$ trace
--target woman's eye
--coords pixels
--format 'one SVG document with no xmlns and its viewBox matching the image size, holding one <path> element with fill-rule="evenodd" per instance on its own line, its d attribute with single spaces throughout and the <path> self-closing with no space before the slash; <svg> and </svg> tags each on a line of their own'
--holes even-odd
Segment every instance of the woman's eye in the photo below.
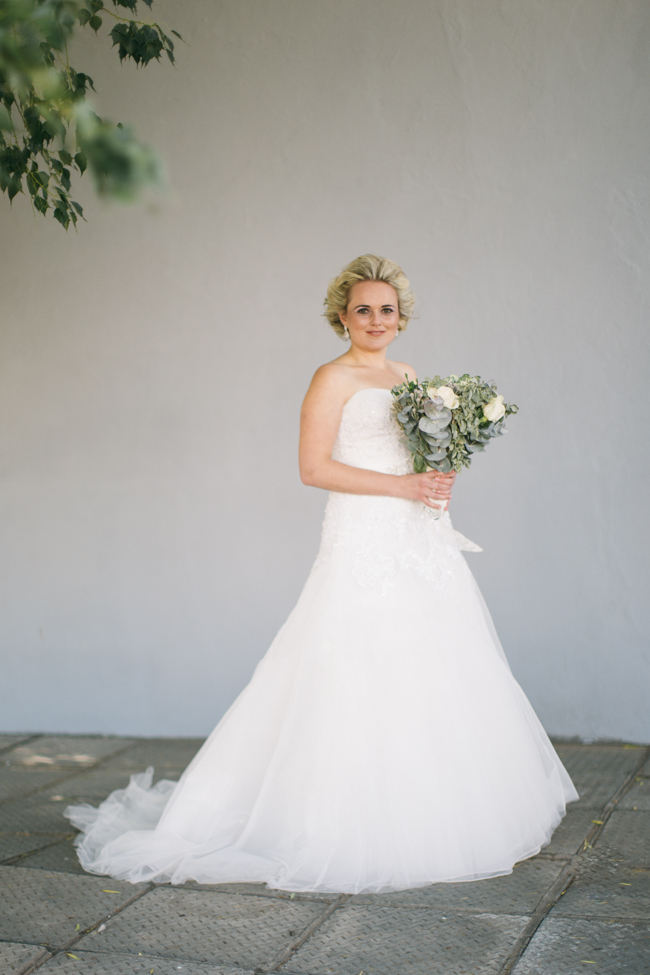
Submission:
<svg viewBox="0 0 650 975">
<path fill-rule="evenodd" d="M 394 311 L 393 307 L 389 306 L 387 306 L 382 309 L 383 314 L 390 314 Z"/>
</svg>

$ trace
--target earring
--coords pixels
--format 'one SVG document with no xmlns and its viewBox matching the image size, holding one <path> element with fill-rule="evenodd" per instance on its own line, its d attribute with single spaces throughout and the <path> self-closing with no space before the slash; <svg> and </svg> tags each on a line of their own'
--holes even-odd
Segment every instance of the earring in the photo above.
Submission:
<svg viewBox="0 0 650 975">
<path fill-rule="evenodd" d="M 343 335 L 344 339 L 349 340 L 349 332 L 347 326 L 343 325 Z"/>
</svg>

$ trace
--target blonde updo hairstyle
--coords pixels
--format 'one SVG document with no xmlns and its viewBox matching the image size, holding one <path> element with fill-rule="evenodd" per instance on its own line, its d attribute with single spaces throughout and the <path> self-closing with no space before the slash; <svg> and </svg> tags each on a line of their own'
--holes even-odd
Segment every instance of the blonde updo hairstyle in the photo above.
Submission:
<svg viewBox="0 0 650 975">
<path fill-rule="evenodd" d="M 345 312 L 348 306 L 350 290 L 359 281 L 384 281 L 395 289 L 398 300 L 399 320 L 398 331 L 404 330 L 413 313 L 414 300 L 409 281 L 401 267 L 388 259 L 371 254 L 365 254 L 351 261 L 329 285 L 324 303 L 325 309 L 324 314 L 333 329 L 341 338 L 345 338 L 345 331 L 339 317 L 339 312 Z"/>
</svg>

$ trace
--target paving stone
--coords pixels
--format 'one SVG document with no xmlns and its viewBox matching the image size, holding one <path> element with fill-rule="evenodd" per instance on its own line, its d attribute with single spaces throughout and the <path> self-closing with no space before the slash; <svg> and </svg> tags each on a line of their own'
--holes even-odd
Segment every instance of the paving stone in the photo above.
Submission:
<svg viewBox="0 0 650 975">
<path fill-rule="evenodd" d="M 647 920 L 650 916 L 650 870 L 637 868 L 619 860 L 613 859 L 597 847 L 593 847 L 580 858 L 576 877 L 552 908 L 551 916 L 596 916 L 627 920 Z"/>
<path fill-rule="evenodd" d="M 85 975 L 149 975 L 152 971 L 157 975 L 214 975 L 254 975 L 253 970 L 246 970 L 207 963 L 193 962 L 186 963 L 151 955 L 107 954 L 82 951 L 74 947 L 69 953 L 63 952 L 51 959 L 37 971 L 46 975 L 77 975 L 81 972 Z"/>
<path fill-rule="evenodd" d="M 548 916 L 541 924 L 520 960 L 513 969 L 512 975 L 584 975 L 590 971 L 597 975 L 643 975 L 650 970 L 650 925 L 642 923 L 555 917 Z"/>
<path fill-rule="evenodd" d="M 21 859 L 19 866 L 31 869 L 39 869 L 56 872 L 84 875 L 88 876 L 79 862 L 75 848 L 71 840 L 65 840 L 45 847 Z"/>
<path fill-rule="evenodd" d="M 107 740 L 92 737 L 40 736 L 29 743 L 24 736 L 0 736 L 13 751 L 30 743 L 34 755 L 61 761 L 63 766 L 7 764 L 11 751 L 4 751 L 0 760 L 0 795 L 17 795 L 0 803 L 0 847 L 23 855 L 15 866 L 0 867 L 0 940 L 0 972 L 14 975 L 10 960 L 17 951 L 19 970 L 39 955 L 42 963 L 35 974 L 88 972 L 92 975 L 170 974 L 179 971 L 194 975 L 249 975 L 257 965 L 266 968 L 315 921 L 315 931 L 274 975 L 412 975 L 485 975 L 499 971 L 533 909 L 560 873 L 569 856 L 580 851 L 575 860 L 577 874 L 537 932 L 512 975 L 573 975 L 574 971 L 624 975 L 650 972 L 648 949 L 641 951 L 650 913 L 650 867 L 647 854 L 650 813 L 647 802 L 650 760 L 621 800 L 594 846 L 583 850 L 583 841 L 601 815 L 602 807 L 639 764 L 639 749 L 615 745 L 555 744 L 584 798 L 570 805 L 549 846 L 502 877 L 461 884 L 436 884 L 425 888 L 341 899 L 337 910 L 318 925 L 337 894 L 280 891 L 262 884 L 187 885 L 150 889 L 83 873 L 70 837 L 74 830 L 61 813 L 70 800 L 86 799 L 95 804 L 128 782 L 129 774 L 154 764 L 158 777 L 176 780 L 203 742 L 200 738 L 190 741 L 111 739 L 125 753 L 107 752 L 99 769 L 82 758 L 93 756 L 82 744 Z M 50 958 L 41 945 L 59 946 L 100 920 L 123 907 L 100 933 L 86 935 L 71 951 L 79 960 L 68 958 L 64 951 Z M 577 950 L 592 944 L 600 955 L 566 953 L 567 934 L 588 923 L 583 941 L 570 942 Z M 625 930 L 610 948 L 612 926 Z M 50 843 L 60 835 L 61 840 L 30 852 L 30 843 Z M 123 906 L 144 889 L 142 900 Z M 628 946 L 627 953 L 615 948 L 618 941 Z M 30 751 L 16 753 L 30 759 Z M 118 895 L 100 893 L 117 889 Z"/>
<path fill-rule="evenodd" d="M 87 800 L 96 805 L 105 798 L 114 790 L 125 788 L 128 784 L 131 772 L 127 770 L 102 768 L 70 776 L 56 788 L 56 794 L 63 797 L 67 804 L 70 800 L 77 799 Z"/>
<path fill-rule="evenodd" d="M 116 737 L 43 736 L 34 741 L 15 747 L 3 757 L 8 764 L 33 768 L 46 767 L 90 767 L 104 757 L 122 749 L 130 744 L 129 740 Z"/>
<path fill-rule="evenodd" d="M 214 892 L 240 894 L 254 894 L 259 896 L 276 897 L 282 900 L 306 900 L 311 901 L 315 900 L 330 901 L 336 900 L 340 895 L 332 892 L 296 892 L 270 887 L 263 883 L 252 883 L 238 882 L 218 884 L 200 884 L 190 880 L 185 884 L 177 885 L 178 889 L 207 890 Z"/>
<path fill-rule="evenodd" d="M 126 902 L 145 887 L 111 879 L 69 875 L 14 866 L 1 866 L 0 871 L 0 886 L 3 904 L 0 914 L 0 939 L 36 943 L 46 946 L 59 946 L 68 942 L 79 930 L 76 925 L 82 930 L 103 918 Z"/>
<path fill-rule="evenodd" d="M 327 905 L 316 901 L 281 901 L 275 898 L 158 887 L 108 923 L 103 933 L 89 934 L 79 942 L 79 948 L 111 952 L 138 951 L 186 961 L 218 962 L 243 968 L 268 967 L 277 954 L 295 939 L 310 923 L 327 909 Z"/>
<path fill-rule="evenodd" d="M 532 858 L 515 865 L 512 873 L 504 876 L 468 882 L 454 883 L 439 883 L 411 890 L 369 894 L 357 894 L 350 898 L 349 904 L 372 904 L 384 906 L 404 907 L 419 906 L 434 908 L 444 913 L 448 911 L 459 911 L 517 914 L 531 914 L 542 896 L 555 881 L 564 867 L 563 862 Z"/>
<path fill-rule="evenodd" d="M 0 766 L 0 800 L 24 797 L 33 792 L 45 789 L 70 773 L 66 769 L 33 769 L 16 766 Z"/>
<path fill-rule="evenodd" d="M 127 750 L 111 758 L 105 763 L 104 767 L 128 769 L 132 771 L 143 771 L 151 764 L 161 777 L 168 777 L 170 770 L 182 772 L 193 758 L 206 739 L 201 738 L 179 739 L 162 739 L 141 739 Z"/>
<path fill-rule="evenodd" d="M 608 851 L 612 856 L 619 856 L 636 866 L 645 866 L 650 867 L 650 845 L 647 840 L 650 835 L 650 812 L 621 809 L 617 809 L 610 817 L 595 844 L 599 849 Z"/>
<path fill-rule="evenodd" d="M 0 834 L 0 861 L 5 861 L 16 856 L 40 849 L 44 846 L 53 842 L 53 837 L 42 834 L 33 835 L 9 834 Z"/>
<path fill-rule="evenodd" d="M 560 856 L 567 857 L 578 851 L 582 846 L 585 838 L 594 825 L 594 820 L 600 818 L 601 807 L 591 807 L 579 801 L 567 806 L 565 815 L 554 831 L 550 843 L 540 851 L 540 856 Z"/>
<path fill-rule="evenodd" d="M 63 816 L 63 810 L 67 804 L 65 800 L 57 800 L 49 796 L 39 794 L 23 800 L 10 800 L 0 804 L 0 833 L 9 832 L 51 833 L 60 834 L 70 833 L 74 831 L 70 823 Z"/>
<path fill-rule="evenodd" d="M 514 941 L 521 933 L 530 918 L 510 915 L 450 913 L 420 908 L 410 910 L 360 905 L 349 902 L 328 918 L 282 967 L 282 972 L 315 975 L 368 975 L 443 975 L 492 975 L 498 973 Z"/>
<path fill-rule="evenodd" d="M 8 942 L 0 943 L 0 971 L 5 975 L 18 975 L 27 964 L 33 962 L 42 957 L 46 957 L 46 952 L 39 946 L 27 944 L 21 944 Z"/>
<path fill-rule="evenodd" d="M 644 746 L 607 745 L 558 745 L 557 751 L 573 780 L 582 802 L 589 806 L 603 806 L 635 769 L 638 765 Z"/>
<path fill-rule="evenodd" d="M 650 778 L 637 776 L 631 788 L 621 800 L 617 803 L 617 809 L 626 809 L 650 811 Z"/>
<path fill-rule="evenodd" d="M 34 736 L 27 734 L 0 734 L 0 752 L 1 752 L 14 747 L 22 742 L 25 742 Z"/>
</svg>

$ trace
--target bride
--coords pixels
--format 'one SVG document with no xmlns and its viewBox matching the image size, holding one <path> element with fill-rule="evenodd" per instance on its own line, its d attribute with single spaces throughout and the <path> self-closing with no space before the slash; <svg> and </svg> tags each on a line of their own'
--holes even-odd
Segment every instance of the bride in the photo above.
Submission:
<svg viewBox="0 0 650 975">
<path fill-rule="evenodd" d="M 177 782 L 162 780 L 153 785 L 153 768 L 133 776 L 128 786 L 111 794 L 97 809 L 85 804 L 67 807 L 65 814 L 81 832 L 75 841 L 85 870 L 138 882 L 265 882 L 269 887 L 294 891 L 377 892 L 502 875 L 546 845 L 577 791 L 507 661 L 488 610 L 462 552 L 481 550 L 453 528 L 448 510 L 455 474 L 415 473 L 392 410 L 391 387 L 416 373 L 410 365 L 386 358 L 389 347 L 412 313 L 413 299 L 405 273 L 389 260 L 366 254 L 350 263 L 330 284 L 325 303 L 327 320 L 350 344 L 342 355 L 316 370 L 302 405 L 299 459 L 302 482 L 329 491 L 318 554 L 297 603 L 245 686 Z"/>
</svg>

